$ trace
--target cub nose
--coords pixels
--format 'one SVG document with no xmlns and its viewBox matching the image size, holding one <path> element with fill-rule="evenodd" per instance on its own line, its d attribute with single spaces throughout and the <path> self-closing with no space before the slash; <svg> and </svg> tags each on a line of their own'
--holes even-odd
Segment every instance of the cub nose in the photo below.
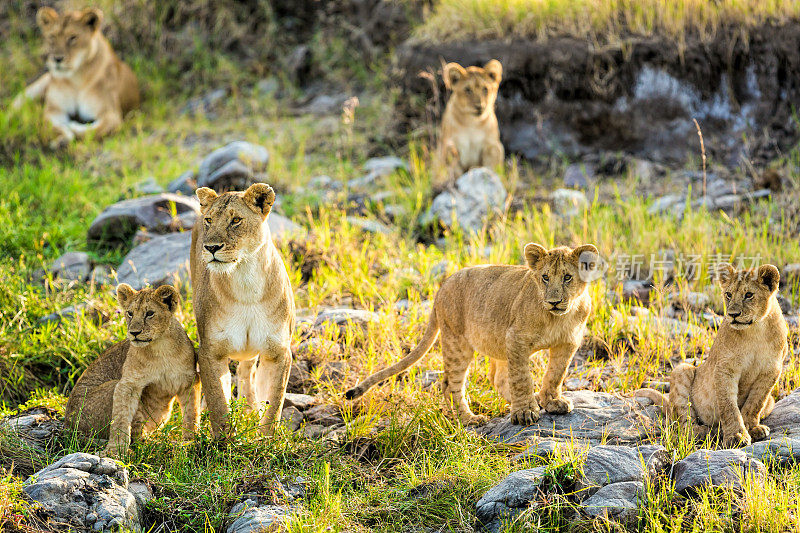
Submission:
<svg viewBox="0 0 800 533">
<path fill-rule="evenodd" d="M 138 335 L 142 333 L 142 330 L 135 331 L 129 330 L 129 332 L 134 338 L 138 336 Z"/>
<path fill-rule="evenodd" d="M 731 312 L 729 312 L 728 315 L 732 318 L 736 318 L 741 315 L 741 312 L 735 312 L 737 313 Z"/>
<path fill-rule="evenodd" d="M 224 246 L 222 245 L 215 244 L 211 244 L 209 245 L 204 245 L 204 248 L 212 254 L 212 255 L 218 251 Z"/>
<path fill-rule="evenodd" d="M 56 63 L 62 63 L 64 59 L 64 57 L 62 56 L 54 56 L 54 58 L 53 58 Z"/>
<path fill-rule="evenodd" d="M 559 304 L 564 300 L 562 299 L 558 299 L 560 300 L 548 300 L 547 303 L 553 307 L 557 306 Z"/>
</svg>

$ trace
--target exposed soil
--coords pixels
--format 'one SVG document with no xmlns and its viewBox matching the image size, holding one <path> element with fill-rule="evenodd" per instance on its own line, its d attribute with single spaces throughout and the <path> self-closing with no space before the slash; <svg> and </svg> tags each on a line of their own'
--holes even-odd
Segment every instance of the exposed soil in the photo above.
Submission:
<svg viewBox="0 0 800 533">
<path fill-rule="evenodd" d="M 533 160 L 559 156 L 574 158 L 599 150 L 621 151 L 665 163 L 683 163 L 691 153 L 699 156 L 700 148 L 694 117 L 700 122 L 708 154 L 723 164 L 736 165 L 742 156 L 755 160 L 771 159 L 798 140 L 797 122 L 793 119 L 793 104 L 800 102 L 800 22 L 748 29 L 735 28 L 721 29 L 712 43 L 689 37 L 682 50 L 676 42 L 662 38 L 631 38 L 623 44 L 601 48 L 574 38 L 557 38 L 545 42 L 525 41 L 464 42 L 437 45 L 406 43 L 396 53 L 398 80 L 403 92 L 398 109 L 406 129 L 417 127 L 423 120 L 437 119 L 446 97 L 440 73 L 443 62 L 456 61 L 466 65 L 481 65 L 495 57 L 503 63 L 504 73 L 497 104 L 502 139 L 508 151 Z M 428 98 L 427 118 L 419 103 L 419 97 Z M 430 74 L 437 74 L 433 83 Z"/>
</svg>

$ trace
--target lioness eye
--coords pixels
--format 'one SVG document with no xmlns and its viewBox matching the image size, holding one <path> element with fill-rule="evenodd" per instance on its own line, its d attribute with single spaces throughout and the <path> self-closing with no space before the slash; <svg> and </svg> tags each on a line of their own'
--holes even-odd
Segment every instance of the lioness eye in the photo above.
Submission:
<svg viewBox="0 0 800 533">
<path fill-rule="evenodd" d="M 72 36 L 70 37 L 69 37 L 68 41 L 67 41 L 70 46 L 74 44 L 76 42 L 77 38 L 76 36 Z"/>
<path fill-rule="evenodd" d="M 231 220 L 231 225 L 238 225 L 243 220 L 239 217 L 233 217 Z"/>
<path fill-rule="evenodd" d="M 732 295 L 730 292 L 726 292 L 725 295 L 725 296 L 727 299 L 731 299 Z"/>
<path fill-rule="evenodd" d="M 565 282 L 569 282 L 572 278 L 573 277 L 569 274 L 565 274 L 564 276 L 564 280 Z"/>
<path fill-rule="evenodd" d="M 204 220 L 204 221 L 206 225 L 210 225 L 211 221 L 211 219 L 210 217 L 206 217 Z"/>
<path fill-rule="evenodd" d="M 150 310 L 148 310 L 145 315 L 148 318 L 153 316 L 154 315 L 154 311 Z"/>
<path fill-rule="evenodd" d="M 127 316 L 132 318 L 133 317 L 133 313 L 132 311 L 128 311 L 127 314 Z"/>
<path fill-rule="evenodd" d="M 549 280 L 549 276 L 547 275 L 542 275 L 542 279 L 544 282 L 548 282 Z"/>
<path fill-rule="evenodd" d="M 745 299 L 750 299 L 755 295 L 751 292 L 747 292 L 744 296 Z"/>
</svg>

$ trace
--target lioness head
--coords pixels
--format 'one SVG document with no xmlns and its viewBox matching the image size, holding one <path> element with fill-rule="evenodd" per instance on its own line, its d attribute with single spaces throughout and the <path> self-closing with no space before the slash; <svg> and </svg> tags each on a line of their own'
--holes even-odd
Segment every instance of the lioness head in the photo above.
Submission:
<svg viewBox="0 0 800 533">
<path fill-rule="evenodd" d="M 524 255 L 527 265 L 535 273 L 534 280 L 538 285 L 543 296 L 542 303 L 545 309 L 555 315 L 563 315 L 569 312 L 575 299 L 584 293 L 588 283 L 593 277 L 587 274 L 594 270 L 599 262 L 599 255 L 595 245 L 587 244 L 571 249 L 567 247 L 559 247 L 549 250 L 538 244 L 528 243 L 524 249 Z"/>
<path fill-rule="evenodd" d="M 128 332 L 127 337 L 133 346 L 141 347 L 161 337 L 167 329 L 180 302 L 180 296 L 177 290 L 171 286 L 161 286 L 155 289 L 147 288 L 136 291 L 129 285 L 124 283 L 117 286 L 117 301 L 125 313 L 126 323 Z"/>
<path fill-rule="evenodd" d="M 780 279 L 779 270 L 773 265 L 765 264 L 756 269 L 750 269 L 737 271 L 729 264 L 721 265 L 719 276 L 719 281 L 724 293 L 726 308 L 726 318 L 733 329 L 744 329 L 765 317 L 769 309 L 770 301 L 777 291 Z"/>
<path fill-rule="evenodd" d="M 498 60 L 490 60 L 483 68 L 471 66 L 465 69 L 457 63 L 449 63 L 445 65 L 443 73 L 446 87 L 454 92 L 450 98 L 455 100 L 456 108 L 462 113 L 468 115 L 482 116 L 493 111 L 502 74 L 502 66 Z"/>
<path fill-rule="evenodd" d="M 43 33 L 47 66 L 52 76 L 66 77 L 78 70 L 85 61 L 93 56 L 97 48 L 103 16 L 100 10 L 93 8 L 89 8 L 79 11 L 73 11 L 60 16 L 53 8 L 43 7 L 37 13 L 37 22 Z"/>
<path fill-rule="evenodd" d="M 239 262 L 257 253 L 270 237 L 269 228 L 266 219 L 275 200 L 275 193 L 269 185 L 262 183 L 251 185 L 245 192 L 227 192 L 219 195 L 211 189 L 205 187 L 197 189 L 196 194 L 201 205 L 201 213 L 203 221 L 202 247 L 202 258 L 211 272 L 224 273 L 231 273 Z"/>
</svg>

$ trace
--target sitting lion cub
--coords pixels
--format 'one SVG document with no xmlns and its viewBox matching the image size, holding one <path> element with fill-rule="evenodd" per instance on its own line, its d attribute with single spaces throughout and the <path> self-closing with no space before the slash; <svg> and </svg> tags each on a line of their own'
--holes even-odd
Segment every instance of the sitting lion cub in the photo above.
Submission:
<svg viewBox="0 0 800 533">
<path fill-rule="evenodd" d="M 494 107 L 502 74 L 502 66 L 498 60 L 491 60 L 483 67 L 470 67 L 466 69 L 456 63 L 449 63 L 445 65 L 443 74 L 446 87 L 452 91 L 443 116 L 440 136 L 439 157 L 441 162 L 447 169 L 448 179 L 453 180 L 472 168 L 481 166 L 494 169 L 504 162 L 504 148 L 500 141 L 499 129 Z"/>
<path fill-rule="evenodd" d="M 152 431 L 168 419 L 176 396 L 182 408 L 184 438 L 188 438 L 194 433 L 199 419 L 200 389 L 194 346 L 174 314 L 180 302 L 180 297 L 176 289 L 170 286 L 136 291 L 123 282 L 117 289 L 118 301 L 125 314 L 128 331 L 127 339 L 110 347 L 83 372 L 69 397 L 65 418 L 68 426 L 88 435 L 109 439 L 105 454 L 117 457 L 127 451 L 131 438 L 139 438 L 143 431 Z"/>
<path fill-rule="evenodd" d="M 391 366 L 372 375 L 346 393 L 347 400 L 359 397 L 373 386 L 406 369 L 423 357 L 432 346 L 440 332 L 444 370 L 442 389 L 447 410 L 455 408 L 463 424 L 481 423 L 485 418 L 473 414 L 465 397 L 465 383 L 475 350 L 492 359 L 492 381 L 511 406 L 511 421 L 517 424 L 529 424 L 539 419 L 540 406 L 550 413 L 569 413 L 572 409 L 572 403 L 562 395 L 562 385 L 572 358 L 582 341 L 585 325 L 591 310 L 587 270 L 593 270 L 598 261 L 597 250 L 592 244 L 574 248 L 558 247 L 549 251 L 537 244 L 528 243 L 523 251 L 528 266 L 490 265 L 465 268 L 444 281 L 436 296 L 427 328 L 420 343 L 408 356 Z M 529 366 L 530 357 L 534 352 L 549 348 L 550 355 L 540 392 L 534 397 L 534 385 Z"/>
<path fill-rule="evenodd" d="M 774 400 L 771 394 L 779 379 L 788 349 L 788 328 L 776 298 L 780 275 L 778 269 L 772 265 L 763 265 L 756 270 L 736 271 L 731 265 L 724 265 L 720 277 L 720 283 L 725 293 L 727 313 L 706 360 L 696 367 L 683 363 L 671 372 L 669 398 L 654 389 L 640 389 L 636 395 L 648 398 L 664 409 L 665 413 L 678 419 L 681 424 L 692 425 L 696 436 L 704 437 L 712 427 L 721 426 L 724 446 L 749 445 L 751 441 L 765 439 L 769 434 L 769 428 L 760 423 L 760 419 L 768 415 L 774 407 Z"/>
<path fill-rule="evenodd" d="M 45 99 L 45 117 L 60 135 L 50 144 L 54 148 L 63 147 L 74 139 L 92 133 L 98 139 L 120 128 L 124 114 L 139 106 L 139 91 L 136 77 L 129 67 L 117 57 L 108 41 L 101 32 L 102 14 L 101 10 L 89 8 L 60 15 L 52 8 L 44 7 L 37 12 L 37 22 L 45 37 L 45 50 L 48 71 L 14 99 L 13 106 L 18 109 L 26 99 Z"/>
</svg>

